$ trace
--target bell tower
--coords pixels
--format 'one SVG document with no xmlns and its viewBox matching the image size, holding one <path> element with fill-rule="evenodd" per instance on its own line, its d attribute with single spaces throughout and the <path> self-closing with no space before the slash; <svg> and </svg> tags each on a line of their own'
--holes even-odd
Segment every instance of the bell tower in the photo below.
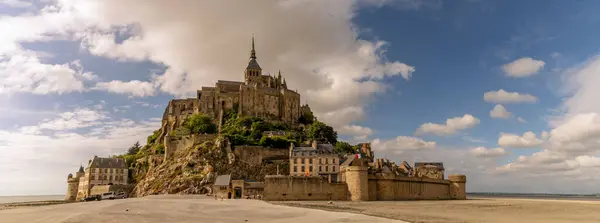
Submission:
<svg viewBox="0 0 600 223">
<path fill-rule="evenodd" d="M 255 43 L 254 36 L 252 38 L 252 46 L 249 63 L 245 71 L 245 83 L 248 85 L 254 83 L 259 83 L 262 74 L 262 70 L 256 59 Z"/>
</svg>

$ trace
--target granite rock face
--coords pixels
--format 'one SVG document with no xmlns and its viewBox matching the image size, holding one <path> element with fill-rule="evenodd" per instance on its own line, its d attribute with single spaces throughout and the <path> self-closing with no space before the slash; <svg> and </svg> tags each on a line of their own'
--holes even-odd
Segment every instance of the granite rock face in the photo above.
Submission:
<svg viewBox="0 0 600 223">
<path fill-rule="evenodd" d="M 203 194 L 211 192 L 211 187 L 217 175 L 226 174 L 231 174 L 233 179 L 242 179 L 259 181 L 263 181 L 265 175 L 276 174 L 277 170 L 277 164 L 269 163 L 249 163 L 236 157 L 230 146 L 228 141 L 221 137 L 214 140 L 209 140 L 195 144 L 187 148 L 179 150 L 167 159 L 162 160 L 163 156 L 151 156 L 139 160 L 135 168 L 134 173 L 138 181 L 131 195 L 136 197 L 159 194 Z M 286 171 L 284 168 L 279 171 Z"/>
</svg>

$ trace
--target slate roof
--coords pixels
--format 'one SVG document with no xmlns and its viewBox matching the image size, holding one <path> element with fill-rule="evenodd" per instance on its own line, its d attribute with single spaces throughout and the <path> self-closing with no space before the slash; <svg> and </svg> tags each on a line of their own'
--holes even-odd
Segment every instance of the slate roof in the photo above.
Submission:
<svg viewBox="0 0 600 223">
<path fill-rule="evenodd" d="M 216 179 L 214 185 L 217 186 L 229 186 L 231 181 L 231 175 L 218 175 Z"/>
<path fill-rule="evenodd" d="M 352 155 L 348 157 L 347 158 L 342 164 L 339 165 L 342 166 L 348 166 L 354 161 L 356 157 L 354 155 Z"/>
<path fill-rule="evenodd" d="M 84 169 L 81 165 L 78 171 L 78 172 L 83 173 L 84 173 Z"/>
<path fill-rule="evenodd" d="M 261 68 L 257 61 L 256 62 L 256 58 L 255 60 L 254 58 L 250 60 L 248 65 L 247 68 L 248 69 L 261 69 Z"/>
<path fill-rule="evenodd" d="M 91 168 L 113 168 L 122 169 L 127 168 L 126 161 L 122 158 L 110 158 L 94 157 L 94 158 L 89 166 Z"/>
</svg>

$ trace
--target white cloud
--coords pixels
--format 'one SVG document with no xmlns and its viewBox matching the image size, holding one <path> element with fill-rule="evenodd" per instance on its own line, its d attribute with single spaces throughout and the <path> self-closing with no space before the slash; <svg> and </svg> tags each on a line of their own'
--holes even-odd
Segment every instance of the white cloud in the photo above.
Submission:
<svg viewBox="0 0 600 223">
<path fill-rule="evenodd" d="M 32 6 L 34 5 L 30 2 L 25 1 L 21 0 L 0 0 L 0 5 L 5 5 L 16 8 L 27 8 Z"/>
<path fill-rule="evenodd" d="M 4 174 L 0 182 L 4 185 L 15 185 L 4 187 L 0 194 L 4 195 L 19 194 L 54 194 L 64 190 L 64 185 L 66 174 L 74 172 L 78 169 L 80 162 L 84 163 L 94 155 L 103 156 L 122 154 L 130 145 L 139 140 L 143 145 L 147 136 L 160 127 L 160 119 L 155 119 L 136 121 L 125 119 L 117 119 L 107 116 L 102 112 L 86 108 L 78 108 L 71 111 L 60 113 L 55 118 L 44 121 L 36 125 L 20 127 L 19 131 L 0 130 L 0 171 Z M 55 130 L 42 135 L 42 129 Z M 43 188 L 38 187 L 45 184 Z"/>
<path fill-rule="evenodd" d="M 484 93 L 484 101 L 491 103 L 501 104 L 518 103 L 535 103 L 539 100 L 535 96 L 528 94 L 523 94 L 516 92 L 506 92 L 505 90 L 501 89 L 497 91 L 491 91 Z"/>
<path fill-rule="evenodd" d="M 367 137 L 373 134 L 373 130 L 371 128 L 357 125 L 345 125 L 335 130 L 339 133 L 337 134 L 343 135 L 352 136 L 354 140 L 363 140 L 369 138 Z"/>
<path fill-rule="evenodd" d="M 90 73 L 82 73 L 79 63 L 67 64 L 59 64 L 53 65 L 41 63 L 39 59 L 34 55 L 13 55 L 10 59 L 4 60 L 0 59 L 0 81 L 2 84 L 0 87 L 0 94 L 9 94 L 23 92 L 27 92 L 35 94 L 41 94 L 79 92 L 84 90 L 84 82 L 91 79 L 95 76 Z"/>
<path fill-rule="evenodd" d="M 518 121 L 522 123 L 527 123 L 527 122 L 524 118 L 520 117 L 518 117 L 517 120 Z"/>
<path fill-rule="evenodd" d="M 136 80 L 125 82 L 117 80 L 114 80 L 109 82 L 101 82 L 97 83 L 94 89 L 98 89 L 120 94 L 125 94 L 129 95 L 133 97 L 139 97 L 154 96 L 156 93 L 156 89 L 153 83 Z"/>
<path fill-rule="evenodd" d="M 243 80 L 243 68 L 247 65 L 251 34 L 255 34 L 258 60 L 265 73 L 274 73 L 281 70 L 290 88 L 300 90 L 303 102 L 307 101 L 317 116 L 328 124 L 339 128 L 362 118 L 364 106 L 374 94 L 388 90 L 389 86 L 381 78 L 397 76 L 408 80 L 415 71 L 415 67 L 396 61 L 387 61 L 384 56 L 388 43 L 381 41 L 369 41 L 358 39 L 358 30 L 352 20 L 357 9 L 355 1 L 305 1 L 301 3 L 294 1 L 279 1 L 243 2 L 232 4 L 222 1 L 188 1 L 175 4 L 159 1 L 145 2 L 143 7 L 136 1 L 126 1 L 117 5 L 107 2 L 63 1 L 64 8 L 73 9 L 72 13 L 86 23 L 99 24 L 91 28 L 78 30 L 76 37 L 83 39 L 81 47 L 93 54 L 124 60 L 149 60 L 169 67 L 164 73 L 155 75 L 152 80 L 161 91 L 177 96 L 193 96 L 201 86 L 212 86 L 216 80 Z M 121 43 L 116 43 L 114 37 L 122 28 L 134 26 L 131 37 Z M 380 2 L 366 4 L 379 6 Z M 215 13 L 226 10 L 227 14 Z M 248 17 L 254 20 L 249 24 Z"/>
<path fill-rule="evenodd" d="M 497 143 L 501 146 L 509 148 L 533 148 L 538 147 L 542 145 L 543 141 L 537 138 L 536 134 L 530 131 L 526 132 L 521 136 L 513 134 L 507 133 L 501 133 L 499 138 Z"/>
<path fill-rule="evenodd" d="M 539 72 L 544 66 L 545 62 L 541 60 L 536 60 L 529 57 L 525 57 L 516 60 L 510 63 L 503 65 L 502 69 L 508 77 L 525 77 L 533 75 Z"/>
<path fill-rule="evenodd" d="M 397 154 L 406 151 L 413 150 L 434 149 L 438 143 L 431 141 L 426 141 L 420 138 L 408 136 L 399 136 L 392 140 L 386 140 L 376 139 L 371 142 L 371 146 L 374 151 L 392 151 Z"/>
<path fill-rule="evenodd" d="M 490 117 L 494 118 L 498 118 L 507 119 L 512 117 L 513 115 L 512 113 L 507 111 L 505 107 L 503 105 L 497 104 L 499 105 L 495 105 L 493 109 L 490 112 Z"/>
<path fill-rule="evenodd" d="M 478 147 L 471 149 L 470 152 L 473 155 L 477 157 L 486 158 L 494 158 L 506 155 L 506 151 L 502 147 L 490 149 L 483 147 Z"/>
<path fill-rule="evenodd" d="M 452 135 L 457 133 L 459 131 L 470 128 L 474 127 L 480 123 L 479 119 L 469 114 L 465 114 L 464 116 L 460 117 L 456 117 L 447 119 L 445 124 L 426 123 L 421 125 L 416 132 L 417 135 L 428 134 L 432 134 L 442 136 Z"/>
</svg>

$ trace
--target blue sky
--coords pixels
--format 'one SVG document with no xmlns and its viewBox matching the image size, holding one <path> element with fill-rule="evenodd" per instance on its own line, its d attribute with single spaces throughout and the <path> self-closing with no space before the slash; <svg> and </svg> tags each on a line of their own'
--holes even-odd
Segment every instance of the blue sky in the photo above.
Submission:
<svg viewBox="0 0 600 223">
<path fill-rule="evenodd" d="M 593 180 L 600 179 L 597 145 L 600 138 L 600 104 L 596 99 L 600 68 L 597 56 L 600 44 L 598 1 L 476 1 L 395 0 L 239 2 L 233 5 L 217 1 L 190 1 L 172 5 L 158 1 L 139 7 L 140 1 L 113 3 L 63 0 L 30 2 L 13 0 L 0 3 L 0 29 L 9 34 L 0 38 L 0 195 L 27 194 L 62 194 L 66 188 L 66 176 L 93 155 L 102 156 L 121 153 L 136 140 L 144 141 L 158 127 L 166 104 L 173 98 L 193 97 L 196 89 L 214 84 L 215 80 L 241 80 L 249 54 L 250 36 L 256 35 L 258 60 L 266 73 L 281 70 L 290 87 L 299 91 L 320 119 L 336 128 L 343 139 L 352 142 L 371 142 L 377 155 L 396 162 L 443 161 L 449 173 L 467 174 L 469 191 L 596 193 Z"/>
</svg>

